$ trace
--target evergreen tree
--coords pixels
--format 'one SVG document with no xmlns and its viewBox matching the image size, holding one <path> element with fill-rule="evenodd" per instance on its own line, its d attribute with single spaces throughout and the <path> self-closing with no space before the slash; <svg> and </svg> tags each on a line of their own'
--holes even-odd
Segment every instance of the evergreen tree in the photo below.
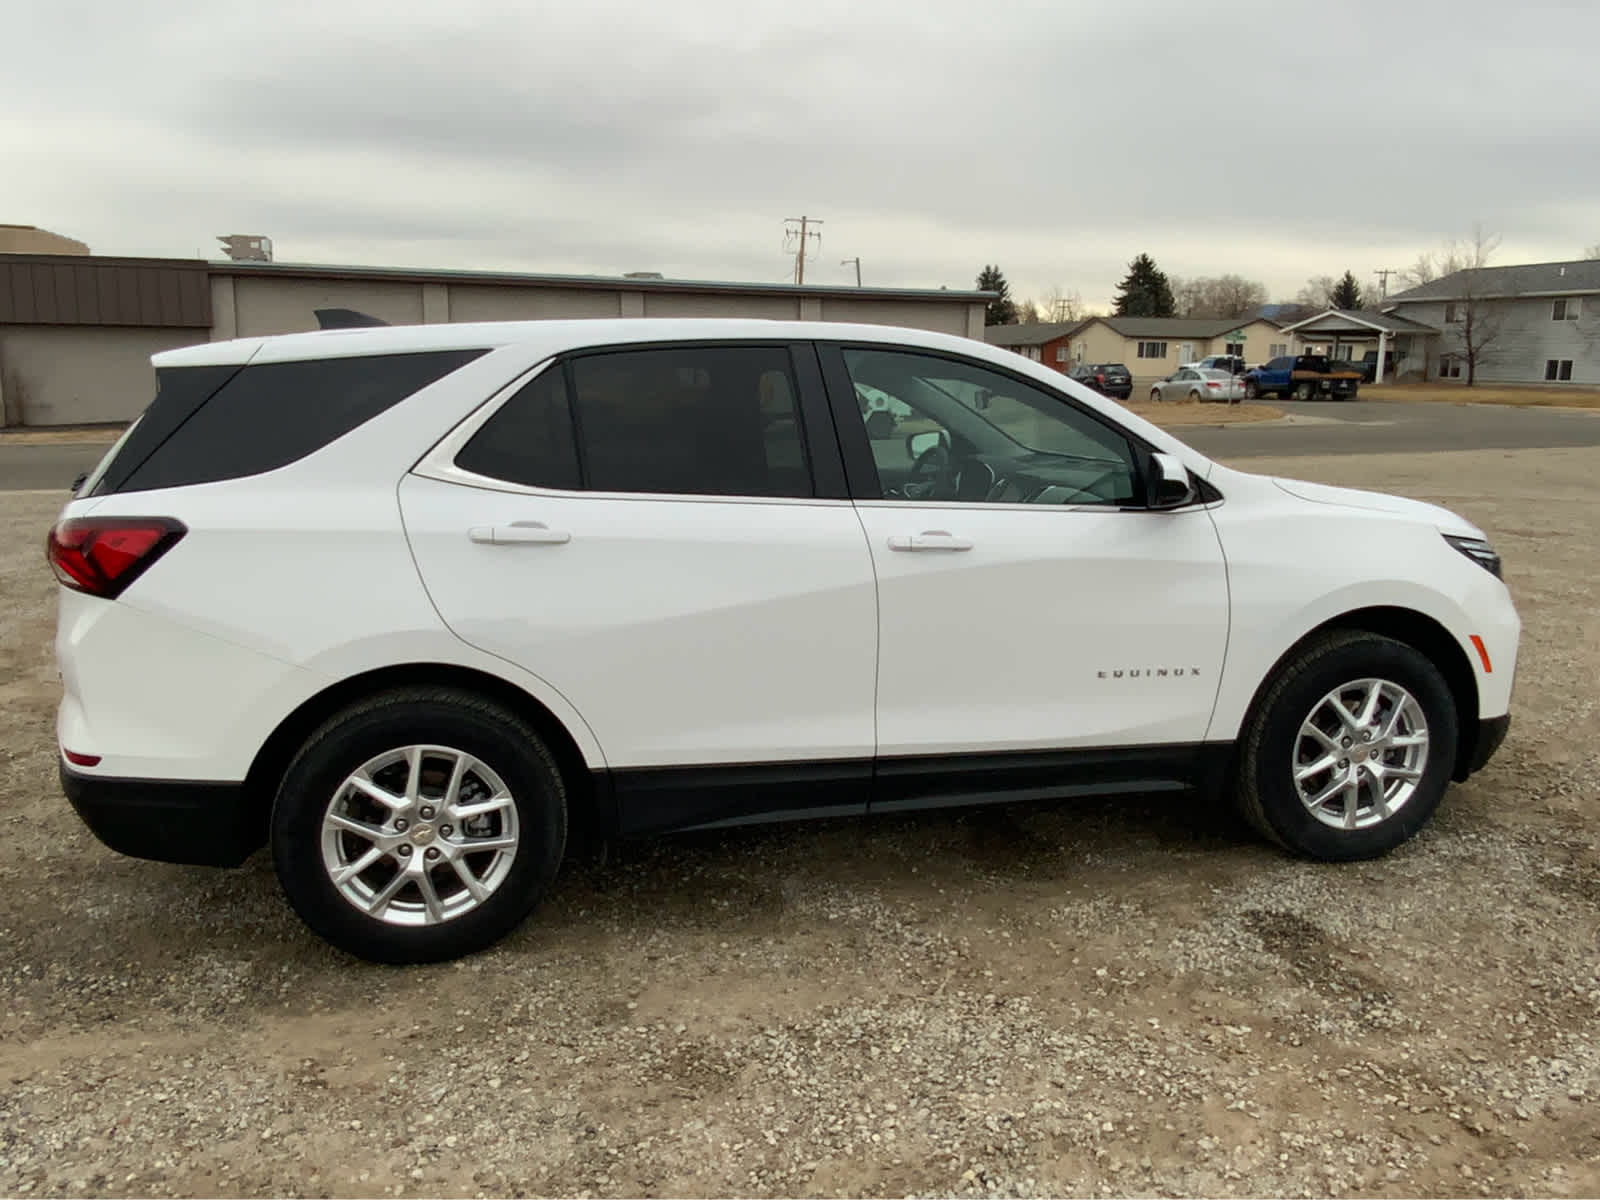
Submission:
<svg viewBox="0 0 1600 1200">
<path fill-rule="evenodd" d="M 1147 317 L 1173 317 L 1176 312 L 1176 305 L 1169 279 L 1147 254 L 1141 253 L 1129 266 L 1128 274 L 1119 285 L 1113 312 L 1118 316 Z"/>
<path fill-rule="evenodd" d="M 1336 284 L 1329 297 L 1332 306 L 1339 309 L 1352 310 L 1360 309 L 1362 305 L 1362 290 L 1353 275 L 1348 269 Z"/>
<path fill-rule="evenodd" d="M 999 267 L 991 264 L 983 267 L 977 278 L 976 285 L 978 290 L 996 292 L 996 298 L 987 303 L 986 326 L 1017 324 L 1018 318 L 1017 308 L 1010 294 L 1009 285 Z"/>
</svg>

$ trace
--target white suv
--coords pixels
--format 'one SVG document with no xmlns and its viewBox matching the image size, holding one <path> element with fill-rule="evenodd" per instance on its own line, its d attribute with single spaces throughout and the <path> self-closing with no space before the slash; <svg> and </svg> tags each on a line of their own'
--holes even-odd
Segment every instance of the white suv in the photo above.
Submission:
<svg viewBox="0 0 1600 1200">
<path fill-rule="evenodd" d="M 64 790 L 95 834 L 118 851 L 162 860 L 232 866 L 268 843 L 289 901 L 319 934 L 362 957 L 396 962 L 447 958 L 484 946 L 517 925 L 551 883 L 575 823 L 608 837 L 797 817 L 1096 793 L 1229 790 L 1264 836 L 1323 860 L 1373 857 L 1414 834 L 1448 786 L 1483 764 L 1505 735 L 1521 625 L 1484 534 L 1447 510 L 1388 496 L 1251 475 L 1223 467 L 1059 373 L 974 341 L 924 332 L 808 322 L 595 320 L 346 330 L 216 343 L 157 355 L 159 395 L 68 504 L 48 543 L 61 588 L 57 651 L 65 690 L 57 723 Z"/>
</svg>

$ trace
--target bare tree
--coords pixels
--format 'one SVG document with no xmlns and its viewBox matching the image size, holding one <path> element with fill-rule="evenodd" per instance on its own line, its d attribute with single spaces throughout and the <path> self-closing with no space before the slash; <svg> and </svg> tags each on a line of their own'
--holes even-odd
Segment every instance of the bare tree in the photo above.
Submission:
<svg viewBox="0 0 1600 1200">
<path fill-rule="evenodd" d="M 1498 343 L 1515 297 L 1504 283 L 1494 283 L 1484 272 L 1501 241 L 1499 235 L 1486 233 L 1479 223 L 1468 240 L 1449 239 L 1436 259 L 1442 278 L 1449 276 L 1455 280 L 1447 305 L 1444 340 L 1451 349 L 1447 352 L 1463 361 L 1467 369 L 1466 386 L 1474 386 L 1479 368 L 1497 359 L 1500 349 Z"/>
<path fill-rule="evenodd" d="M 1315 307 L 1320 310 L 1333 307 L 1333 298 L 1338 281 L 1332 276 L 1324 274 L 1310 278 L 1297 294 L 1295 298 L 1296 303 L 1306 306 Z"/>
<path fill-rule="evenodd" d="M 1028 325 L 1039 324 L 1041 320 L 1041 313 L 1038 304 L 1031 299 L 1024 299 L 1016 304 L 1017 324 Z"/>
<path fill-rule="evenodd" d="M 1215 277 L 1175 278 L 1171 281 L 1177 310 L 1181 316 L 1195 318 L 1234 318 L 1250 314 L 1267 302 L 1266 286 L 1257 281 L 1248 280 L 1235 273 Z"/>
</svg>

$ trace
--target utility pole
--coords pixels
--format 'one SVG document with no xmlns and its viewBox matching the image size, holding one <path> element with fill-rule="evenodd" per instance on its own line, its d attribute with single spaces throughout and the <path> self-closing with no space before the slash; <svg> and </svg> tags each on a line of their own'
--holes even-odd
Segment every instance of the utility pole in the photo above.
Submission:
<svg viewBox="0 0 1600 1200">
<path fill-rule="evenodd" d="M 785 218 L 786 226 L 785 230 L 786 240 L 792 237 L 797 238 L 795 281 L 797 285 L 803 285 L 804 281 L 808 238 L 814 238 L 820 243 L 820 233 L 810 230 L 809 226 L 819 225 L 825 222 L 819 219 L 812 219 L 804 215 L 799 218 Z M 791 227 L 798 224 L 798 231 Z"/>
<path fill-rule="evenodd" d="M 1386 268 L 1373 271 L 1380 281 L 1380 299 L 1386 299 L 1387 293 L 1387 280 L 1390 275 L 1400 273 L 1395 269 L 1388 269 Z"/>
<path fill-rule="evenodd" d="M 861 275 L 860 258 L 858 256 L 850 259 L 842 260 L 840 265 L 854 265 L 856 278 L 856 286 L 861 287 Z"/>
</svg>

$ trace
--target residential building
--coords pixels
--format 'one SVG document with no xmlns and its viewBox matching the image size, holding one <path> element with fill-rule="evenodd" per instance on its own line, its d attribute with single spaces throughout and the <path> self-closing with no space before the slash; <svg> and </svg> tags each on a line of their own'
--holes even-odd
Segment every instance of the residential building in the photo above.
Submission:
<svg viewBox="0 0 1600 1200">
<path fill-rule="evenodd" d="M 984 338 L 989 344 L 1009 349 L 1033 361 L 1042 363 L 1064 373 L 1070 369 L 1073 359 L 1071 354 L 1073 333 L 1084 325 L 1085 321 L 1061 323 L 1043 323 L 989 326 L 984 329 Z"/>
<path fill-rule="evenodd" d="M 1398 314 L 1363 310 L 1330 309 L 1285 326 L 1282 332 L 1291 338 L 1291 348 L 1283 353 L 1315 353 L 1346 361 L 1360 361 L 1369 350 L 1377 352 L 1383 374 L 1375 374 L 1375 382 L 1412 381 L 1426 378 L 1429 360 L 1435 357 L 1440 330 Z"/>
<path fill-rule="evenodd" d="M 1253 316 L 1234 318 L 1167 318 L 1095 317 L 1084 322 L 1072 333 L 1071 360 L 1086 362 L 1122 362 L 1133 376 L 1136 396 L 1140 387 L 1173 373 L 1178 367 L 1214 354 L 1239 354 L 1253 364 L 1287 352 L 1288 339 L 1274 320 Z"/>
<path fill-rule="evenodd" d="M 6 224 L 0 223 L 0 254 L 41 254 L 85 256 L 91 254 L 88 245 L 77 240 L 29 225 Z"/>
<path fill-rule="evenodd" d="M 1476 380 L 1486 383 L 1600 385 L 1600 259 L 1487 267 L 1457 272 L 1388 298 L 1383 311 L 1437 328 L 1442 333 L 1430 346 L 1426 378 L 1466 381 L 1468 374 L 1465 355 L 1469 321 L 1482 348 L 1477 357 Z"/>
</svg>

